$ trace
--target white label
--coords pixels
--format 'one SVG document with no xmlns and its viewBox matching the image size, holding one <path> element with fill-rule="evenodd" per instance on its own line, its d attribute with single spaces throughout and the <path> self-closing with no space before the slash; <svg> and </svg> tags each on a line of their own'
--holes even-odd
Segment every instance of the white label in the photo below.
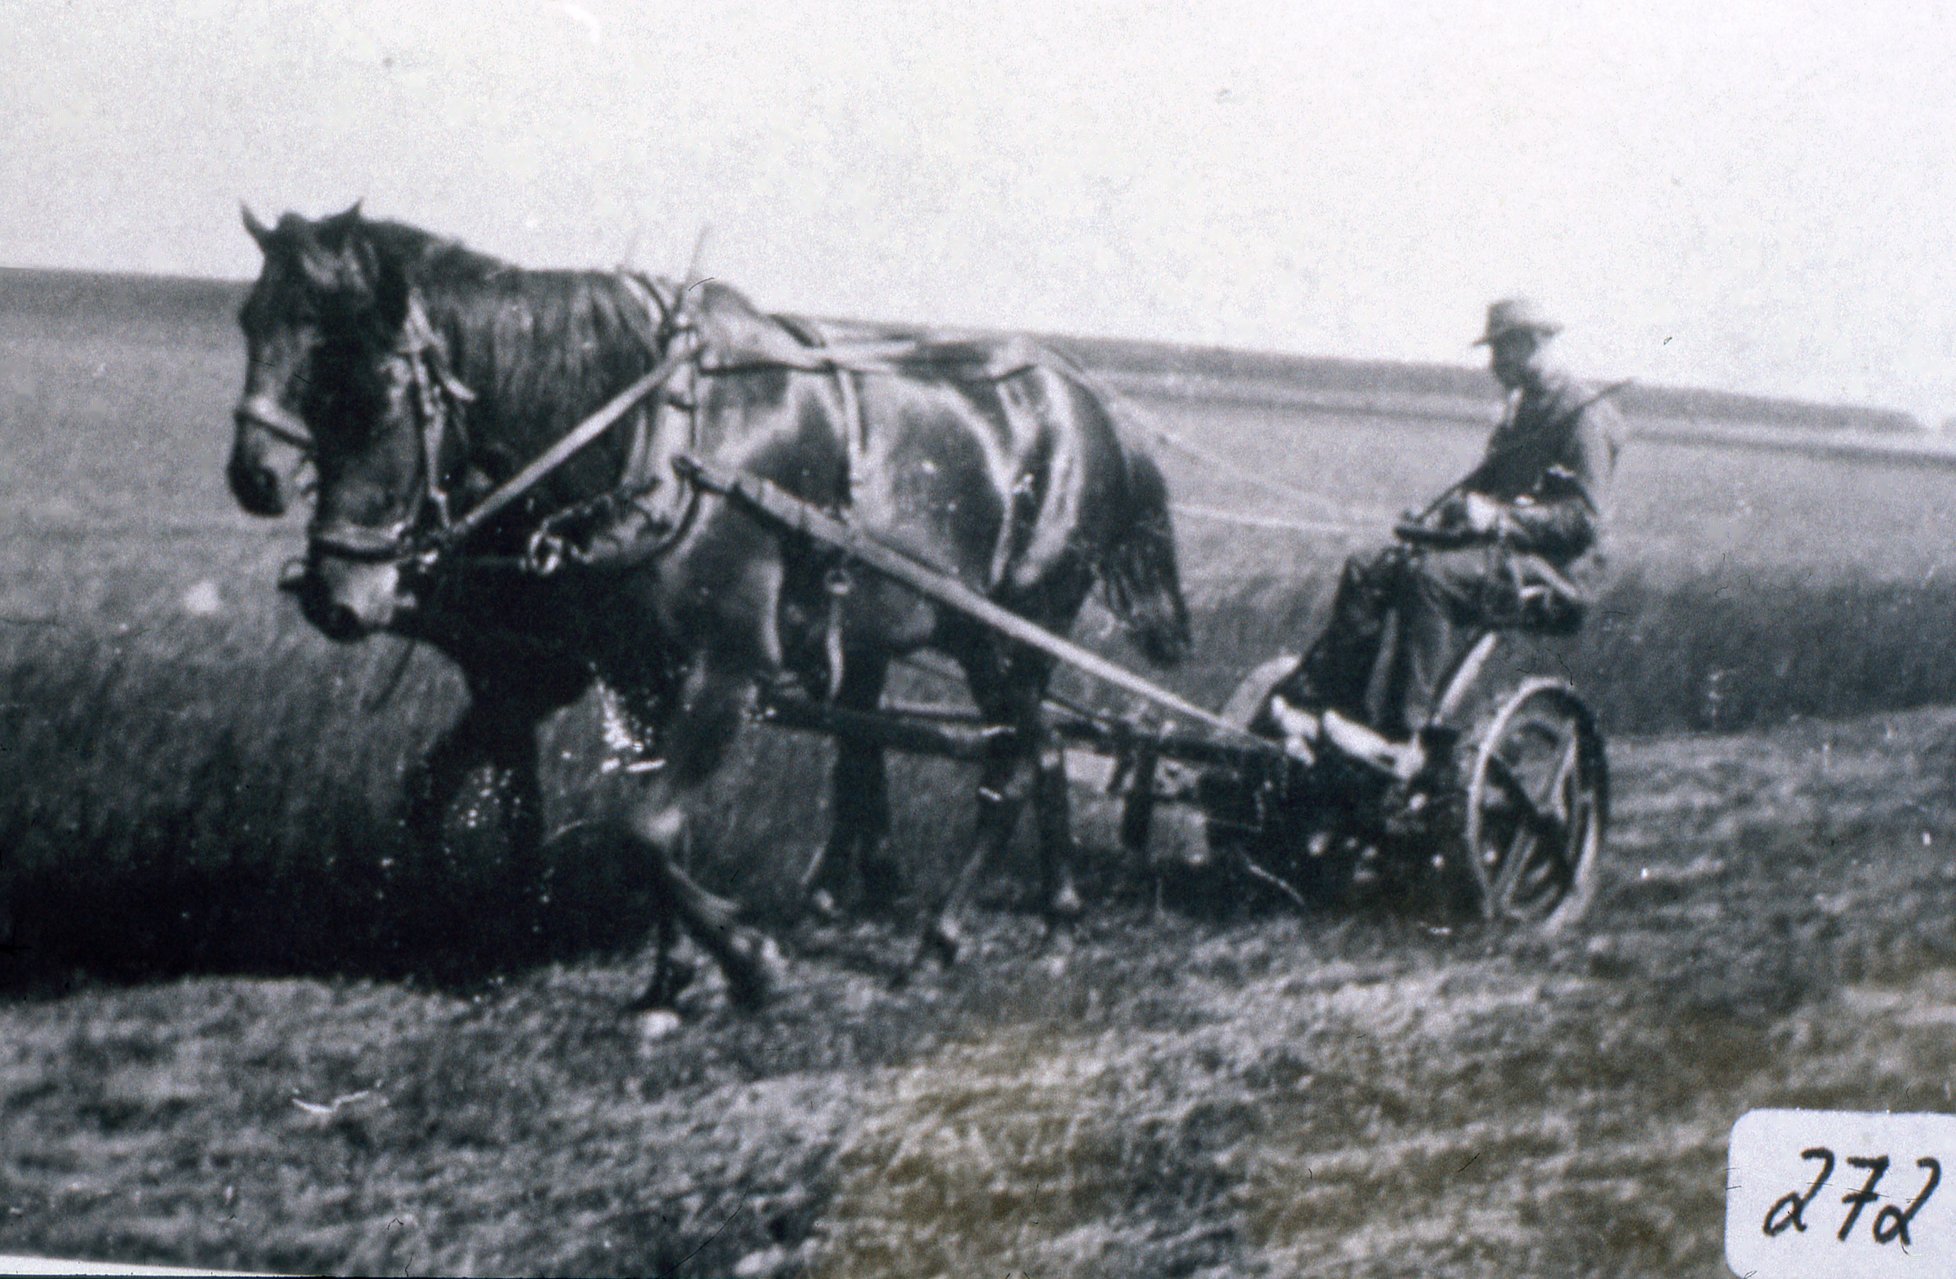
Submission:
<svg viewBox="0 0 1956 1279">
<path fill-rule="evenodd" d="M 1734 1274 L 1746 1279 L 1874 1279 L 1956 1275 L 1956 1115 L 1798 1110 L 1754 1110 L 1741 1117 L 1732 1130 L 1727 1175 L 1726 1262 Z"/>
</svg>

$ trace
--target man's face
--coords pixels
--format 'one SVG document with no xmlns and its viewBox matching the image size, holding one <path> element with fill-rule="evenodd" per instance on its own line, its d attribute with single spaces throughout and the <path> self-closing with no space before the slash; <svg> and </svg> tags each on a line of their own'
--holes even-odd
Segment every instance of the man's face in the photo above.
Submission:
<svg viewBox="0 0 1956 1279">
<path fill-rule="evenodd" d="M 1497 380 L 1507 389 L 1515 389 L 1525 384 L 1538 369 L 1537 358 L 1543 343 L 1543 337 L 1532 330 L 1518 329 L 1501 334 L 1490 345 L 1490 367 Z"/>
</svg>

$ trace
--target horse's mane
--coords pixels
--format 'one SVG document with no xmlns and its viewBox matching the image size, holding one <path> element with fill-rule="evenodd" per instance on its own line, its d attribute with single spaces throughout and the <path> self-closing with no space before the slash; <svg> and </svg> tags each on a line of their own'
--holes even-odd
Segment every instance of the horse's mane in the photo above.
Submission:
<svg viewBox="0 0 1956 1279">
<path fill-rule="evenodd" d="M 469 415 L 484 444 L 520 459 L 531 456 L 656 363 L 661 317 L 617 271 L 525 269 L 401 222 L 371 221 L 359 225 L 378 258 L 399 269 L 446 343 L 453 373 L 477 396 Z"/>
<path fill-rule="evenodd" d="M 517 269 L 502 260 L 469 248 L 458 240 L 440 236 L 404 223 L 382 220 L 363 220 L 358 225 L 361 232 L 378 253 L 406 269 L 411 278 L 424 284 L 438 281 L 458 282 L 483 279 L 500 272 Z"/>
</svg>

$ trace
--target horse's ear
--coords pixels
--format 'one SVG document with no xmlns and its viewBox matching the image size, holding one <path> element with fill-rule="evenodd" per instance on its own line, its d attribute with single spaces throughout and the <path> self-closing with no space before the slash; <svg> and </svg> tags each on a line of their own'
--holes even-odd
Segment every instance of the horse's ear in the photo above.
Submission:
<svg viewBox="0 0 1956 1279">
<path fill-rule="evenodd" d="M 321 229 L 337 237 L 355 228 L 360 224 L 363 200 L 356 200 L 350 207 L 339 213 L 321 219 L 319 225 Z"/>
<path fill-rule="evenodd" d="M 357 201 L 354 206 L 340 213 L 324 217 L 309 225 L 302 241 L 305 245 L 303 260 L 308 275 L 320 289 L 330 291 L 340 291 L 353 288 L 364 292 L 370 288 L 376 277 L 373 245 L 359 219 L 359 205 Z"/>
<path fill-rule="evenodd" d="M 248 205 L 241 202 L 242 221 L 245 228 L 257 243 L 262 251 L 269 251 L 274 231 L 261 222 L 250 209 Z"/>
</svg>

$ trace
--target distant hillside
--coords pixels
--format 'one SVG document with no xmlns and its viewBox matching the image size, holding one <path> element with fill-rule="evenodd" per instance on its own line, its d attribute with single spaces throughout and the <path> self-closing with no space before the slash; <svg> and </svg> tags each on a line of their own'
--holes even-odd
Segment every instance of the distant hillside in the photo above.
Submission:
<svg viewBox="0 0 1956 1279">
<path fill-rule="evenodd" d="M 30 323 L 36 335 L 52 338 L 99 337 L 111 329 L 119 340 L 147 343 L 189 343 L 200 345 L 240 341 L 235 317 L 247 287 L 237 282 L 159 276 L 0 268 L 0 323 Z"/>
<path fill-rule="evenodd" d="M 1485 424 L 1498 406 L 1498 394 L 1484 368 L 1330 358 L 1129 340 L 1037 335 L 1130 395 L 1153 398 L 1279 403 L 1373 416 L 1431 418 Z M 99 333 L 106 323 L 136 341 L 238 341 L 234 316 L 247 287 L 239 282 L 169 277 L 0 268 L 0 318 L 31 321 L 45 335 Z M 1908 413 L 1878 408 L 1802 402 L 1703 389 L 1632 386 L 1618 398 L 1627 416 L 1669 432 L 1703 427 L 1719 438 L 1756 426 L 1769 438 L 1785 431 L 1872 436 L 1923 436 L 1921 426 Z M 885 332 L 915 331 L 912 325 L 864 324 L 864 328 Z"/>
</svg>

